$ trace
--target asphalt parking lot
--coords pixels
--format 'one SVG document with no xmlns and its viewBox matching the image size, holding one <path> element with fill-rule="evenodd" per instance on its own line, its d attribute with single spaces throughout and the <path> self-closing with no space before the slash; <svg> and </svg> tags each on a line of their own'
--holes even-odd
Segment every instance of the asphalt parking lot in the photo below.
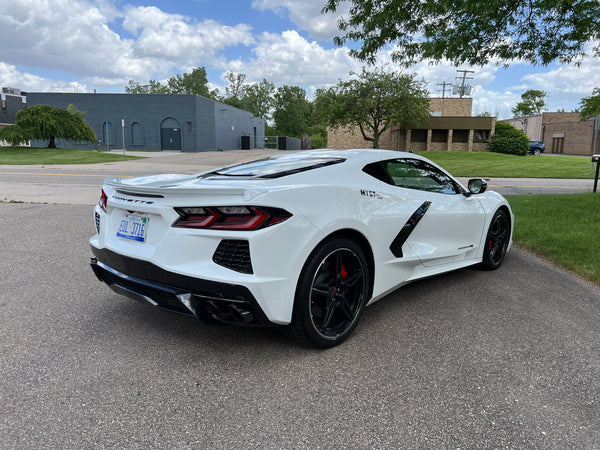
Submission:
<svg viewBox="0 0 600 450">
<path fill-rule="evenodd" d="M 300 347 L 277 329 L 209 328 L 189 319 L 157 311 L 115 294 L 96 280 L 88 265 L 90 254 L 87 240 L 95 230 L 90 206 L 0 203 L 0 405 L 0 447 L 8 449 L 117 447 L 124 448 L 600 448 L 600 289 L 519 249 L 513 249 L 498 272 L 467 269 L 406 286 L 368 308 L 353 336 L 341 346 L 323 352 Z"/>
</svg>

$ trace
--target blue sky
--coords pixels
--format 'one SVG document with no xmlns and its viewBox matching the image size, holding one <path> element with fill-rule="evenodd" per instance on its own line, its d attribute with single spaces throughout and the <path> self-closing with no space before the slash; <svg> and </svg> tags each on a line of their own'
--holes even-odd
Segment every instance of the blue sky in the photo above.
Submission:
<svg viewBox="0 0 600 450">
<path fill-rule="evenodd" d="M 1 0 L 0 5 L 0 28 L 3 37 L 0 54 L 0 85 L 19 88 L 25 91 L 104 92 L 123 92 L 130 78 L 145 83 L 150 79 L 165 80 L 178 73 L 190 72 L 194 67 L 206 67 L 211 87 L 223 90 L 226 83 L 223 76 L 226 71 L 244 72 L 248 82 L 257 82 L 265 78 L 279 86 L 285 84 L 303 86 L 310 97 L 315 89 L 336 83 L 338 79 L 348 78 L 351 71 L 359 71 L 362 64 L 348 56 L 346 47 L 338 48 L 332 42 L 339 14 L 345 13 L 345 6 L 336 14 L 319 14 L 325 0 L 149 0 L 145 1 L 99 0 Z M 600 62 L 590 57 L 579 67 L 556 64 L 543 68 L 514 62 L 508 70 L 494 63 L 481 67 L 455 67 L 448 63 L 432 65 L 425 61 L 404 71 L 425 80 L 432 96 L 441 96 L 439 83 L 456 81 L 458 69 L 473 70 L 474 100 L 473 114 L 488 112 L 506 119 L 525 89 L 539 89 L 549 92 L 549 111 L 576 109 L 581 98 L 591 95 L 593 87 L 600 84 Z M 397 69 L 390 60 L 388 51 L 381 51 L 378 63 Z"/>
</svg>

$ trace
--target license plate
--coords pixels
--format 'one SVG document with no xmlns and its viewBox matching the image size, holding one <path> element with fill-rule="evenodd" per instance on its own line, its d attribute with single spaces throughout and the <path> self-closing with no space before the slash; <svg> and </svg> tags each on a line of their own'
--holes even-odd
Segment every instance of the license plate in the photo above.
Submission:
<svg viewBox="0 0 600 450">
<path fill-rule="evenodd" d="M 116 236 L 126 239 L 128 239 L 144 243 L 146 239 L 146 235 L 149 219 L 146 217 L 128 214 L 124 217 L 121 222 Z"/>
</svg>

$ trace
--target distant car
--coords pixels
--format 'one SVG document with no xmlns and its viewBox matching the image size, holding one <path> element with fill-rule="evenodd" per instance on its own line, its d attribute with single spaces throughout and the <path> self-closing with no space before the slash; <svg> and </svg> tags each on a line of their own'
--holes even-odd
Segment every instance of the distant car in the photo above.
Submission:
<svg viewBox="0 0 600 450">
<path fill-rule="evenodd" d="M 539 155 L 545 151 L 545 145 L 540 141 L 534 140 L 530 140 L 529 143 L 529 154 L 538 155 Z"/>
<path fill-rule="evenodd" d="M 354 330 L 364 307 L 408 282 L 476 264 L 488 269 L 499 268 L 512 241 L 513 215 L 507 201 L 498 193 L 486 190 L 485 180 L 471 179 L 466 188 L 436 164 L 418 155 L 384 150 L 323 150 L 281 155 L 192 175 L 159 175 L 136 178 L 106 178 L 95 213 L 96 234 L 90 241 L 94 257 L 91 264 L 97 276 L 118 293 L 164 309 L 194 316 L 206 321 L 244 325 L 288 325 L 300 342 L 329 348 L 343 341 Z"/>
</svg>

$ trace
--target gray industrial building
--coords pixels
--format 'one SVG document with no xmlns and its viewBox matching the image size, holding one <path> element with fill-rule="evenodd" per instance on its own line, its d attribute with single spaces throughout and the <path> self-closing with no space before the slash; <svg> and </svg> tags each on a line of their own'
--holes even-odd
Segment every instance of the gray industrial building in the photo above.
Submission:
<svg viewBox="0 0 600 450">
<path fill-rule="evenodd" d="M 0 127 L 14 124 L 17 112 L 25 108 L 26 104 L 26 93 L 20 91 L 19 89 L 7 87 L 2 87 L 0 95 L 1 108 L 0 111 Z"/>
<path fill-rule="evenodd" d="M 86 112 L 85 120 L 95 131 L 98 141 L 94 144 L 57 140 L 57 147 L 100 149 L 157 150 L 181 150 L 185 152 L 194 152 L 237 149 L 254 149 L 257 142 L 264 142 L 264 132 L 265 122 L 250 113 L 207 98 L 195 95 L 62 93 L 31 93 L 27 93 L 27 106 L 41 105 L 43 104 L 65 109 L 72 103 L 78 110 Z M 44 145 L 33 141 L 31 145 Z"/>
</svg>

